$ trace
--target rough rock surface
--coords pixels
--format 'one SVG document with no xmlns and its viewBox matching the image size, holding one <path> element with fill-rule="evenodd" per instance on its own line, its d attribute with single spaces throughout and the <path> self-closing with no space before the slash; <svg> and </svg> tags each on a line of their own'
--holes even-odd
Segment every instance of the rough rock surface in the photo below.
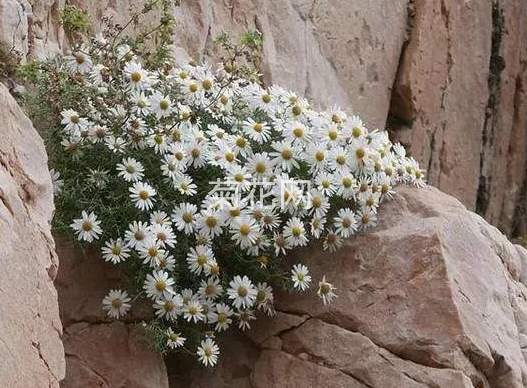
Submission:
<svg viewBox="0 0 527 388">
<path fill-rule="evenodd" d="M 184 379 L 176 361 L 169 369 L 177 378 L 171 379 L 173 387 L 189 387 L 210 386 L 212 381 L 218 386 L 273 388 L 300 386 L 318 386 L 376 388 L 404 387 L 493 388 L 521 388 L 527 386 L 526 346 L 527 342 L 527 288 L 524 282 L 527 250 L 511 243 L 495 228 L 463 206 L 459 201 L 431 187 L 418 190 L 400 186 L 396 199 L 385 205 L 380 215 L 378 227 L 372 232 L 350 239 L 339 252 L 332 254 L 316 251 L 299 254 L 299 259 L 308 265 L 316 281 L 325 274 L 337 288 L 338 298 L 328 308 L 316 297 L 303 294 L 277 295 L 279 314 L 270 320 L 263 318 L 256 322 L 255 330 L 246 334 L 255 345 L 235 346 L 231 349 L 231 338 L 218 338 L 225 349 L 217 370 L 210 373 L 189 372 Z"/>
<path fill-rule="evenodd" d="M 102 308 L 102 300 L 109 290 L 115 288 L 127 289 L 124 273 L 117 267 L 104 262 L 97 250 L 88 248 L 83 252 L 72 243 L 56 237 L 57 251 L 60 258 L 60 266 L 55 283 L 58 293 L 60 308 L 60 317 L 65 330 L 63 338 L 66 357 L 66 379 L 59 384 L 63 388 L 89 388 L 93 387 L 116 388 L 124 387 L 137 388 L 161 388 L 168 387 L 168 378 L 163 358 L 158 354 L 149 348 L 140 327 L 128 328 L 125 323 L 139 323 L 145 318 L 150 310 L 143 310 L 140 304 L 134 303 L 134 310 L 120 322 L 110 319 Z"/>
<path fill-rule="evenodd" d="M 27 118 L 5 88 L 0 86 L 0 193 L 0 386 L 13 388 L 42 387 L 58 387 L 58 381 L 64 377 L 64 353 L 60 337 L 62 330 L 58 309 L 57 294 L 53 285 L 58 263 L 49 224 L 53 210 L 53 188 L 47 167 L 47 158 L 42 141 Z"/>
<path fill-rule="evenodd" d="M 266 83 L 282 84 L 308 96 L 317 104 L 328 105 L 338 104 L 359 114 L 370 127 L 389 128 L 394 139 L 406 143 L 411 152 L 429 172 L 430 183 L 461 200 L 470 210 L 475 210 L 508 235 L 527 235 L 527 201 L 520 195 L 526 186 L 527 144 L 527 4 L 524 0 L 468 1 L 448 0 L 435 1 L 409 0 L 390 2 L 379 0 L 369 1 L 368 6 L 344 0 L 218 0 L 183 1 L 174 10 L 178 24 L 174 32 L 178 56 L 190 56 L 200 60 L 214 57 L 213 38 L 223 30 L 235 36 L 248 28 L 261 30 L 264 39 L 261 68 Z M 8 0 L 0 5 L 0 40 L 10 48 L 13 41 L 22 54 L 40 56 L 66 49 L 68 45 L 59 22 L 64 0 Z M 140 9 L 146 1 L 73 0 L 69 2 L 89 11 L 93 16 L 95 30 L 103 17 L 111 17 L 120 25 L 127 21 L 133 9 Z"/>
<path fill-rule="evenodd" d="M 167 372 L 161 355 L 155 353 L 149 350 L 139 329 L 130 329 L 122 322 L 115 322 L 110 324 L 101 324 L 91 325 L 87 323 L 79 323 L 72 325 L 65 329 L 64 342 L 66 357 L 66 377 L 61 383 L 61 388 L 89 388 L 93 387 L 110 388 L 126 387 L 131 388 L 168 388 Z"/>
</svg>

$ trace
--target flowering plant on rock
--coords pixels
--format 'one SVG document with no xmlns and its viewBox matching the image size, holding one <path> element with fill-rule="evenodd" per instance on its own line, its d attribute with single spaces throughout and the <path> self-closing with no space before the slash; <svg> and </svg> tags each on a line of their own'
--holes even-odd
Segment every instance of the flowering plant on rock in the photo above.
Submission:
<svg viewBox="0 0 527 388">
<path fill-rule="evenodd" d="M 49 136 L 48 146 L 57 195 L 55 224 L 60 231 L 73 234 L 82 244 L 99 244 L 102 260 L 127 267 L 131 283 L 129 290 L 109 290 L 101 304 L 110 317 L 119 318 L 127 314 L 138 299 L 147 299 L 152 307 L 153 322 L 162 350 L 183 349 L 191 351 L 206 367 L 215 365 L 221 352 L 214 334 L 232 328 L 248 331 L 259 314 L 274 315 L 274 288 L 318 296 L 325 305 L 337 297 L 335 287 L 325 277 L 315 278 L 304 264 L 284 262 L 289 251 L 312 244 L 321 245 L 324 250 L 336 251 L 345 239 L 374 227 L 382 202 L 391 198 L 398 183 L 424 186 L 424 175 L 416 161 L 406 156 L 402 146 L 392 144 L 384 131 L 368 129 L 357 115 L 348 115 L 340 109 L 315 110 L 305 98 L 280 86 L 264 87 L 237 63 L 240 51 L 223 36 L 219 40 L 232 55 L 218 65 L 188 63 L 176 64 L 169 58 L 153 62 L 142 56 L 140 47 L 116 36 L 99 36 L 65 56 L 55 58 L 42 67 L 46 93 L 60 85 L 61 95 L 53 102 L 61 117 L 54 119 L 58 126 Z M 244 36 L 243 48 L 258 44 L 258 33 Z"/>
</svg>

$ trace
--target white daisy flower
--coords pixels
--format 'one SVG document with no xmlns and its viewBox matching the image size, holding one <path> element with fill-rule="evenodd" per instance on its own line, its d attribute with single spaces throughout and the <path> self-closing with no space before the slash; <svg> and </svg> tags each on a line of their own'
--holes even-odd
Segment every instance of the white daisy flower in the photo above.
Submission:
<svg viewBox="0 0 527 388">
<path fill-rule="evenodd" d="M 161 248 L 161 244 L 154 236 L 150 234 L 146 239 L 139 244 L 136 245 L 136 250 L 138 251 L 139 255 L 143 260 L 143 264 L 148 264 L 152 267 L 158 266 L 160 259 L 165 257 L 165 251 Z"/>
<path fill-rule="evenodd" d="M 86 211 L 82 211 L 81 218 L 72 220 L 74 221 L 70 226 L 75 232 L 79 240 L 83 240 L 91 243 L 94 239 L 98 239 L 100 234 L 102 234 L 102 230 L 99 225 L 100 225 L 101 221 L 97 221 L 97 216 L 92 212 L 88 215 Z"/>
<path fill-rule="evenodd" d="M 148 72 L 142 68 L 141 62 L 128 62 L 125 66 L 123 71 L 129 84 L 133 89 L 140 90 L 148 89 L 150 86 L 150 80 L 148 76 Z"/>
<path fill-rule="evenodd" d="M 69 134 L 77 136 L 80 135 L 80 132 L 88 127 L 89 123 L 87 119 L 80 117 L 79 113 L 72 109 L 68 109 L 61 112 L 62 117 L 61 124 L 65 126 L 64 128 Z"/>
<path fill-rule="evenodd" d="M 107 296 L 103 300 L 103 309 L 107 311 L 108 316 L 118 319 L 122 316 L 126 315 L 131 306 L 129 302 L 131 301 L 126 291 L 116 290 L 111 290 Z"/>
<path fill-rule="evenodd" d="M 212 209 L 205 209 L 207 210 L 202 210 L 197 220 L 197 229 L 207 235 L 213 238 L 220 235 L 223 231 L 222 227 L 223 225 L 223 218 L 220 212 L 216 210 Z"/>
<path fill-rule="evenodd" d="M 258 283 L 256 289 L 257 287 L 257 292 L 256 299 L 257 309 L 262 309 L 267 312 L 274 311 L 273 305 L 274 303 L 274 298 L 273 294 L 272 289 L 268 284 L 264 282 L 265 283 Z"/>
<path fill-rule="evenodd" d="M 153 271 L 152 274 L 147 274 L 146 280 L 142 288 L 146 291 L 148 297 L 152 298 L 153 300 L 157 300 L 163 298 L 168 298 L 175 293 L 173 289 L 173 286 L 175 282 L 172 278 L 170 278 L 168 273 L 162 270 L 157 271 Z"/>
<path fill-rule="evenodd" d="M 340 196 L 345 199 L 351 199 L 355 197 L 355 193 L 357 189 L 357 184 L 355 179 L 351 172 L 342 171 L 344 172 L 337 173 L 335 177 L 336 185 L 337 183 L 336 190 L 336 194 Z"/>
<path fill-rule="evenodd" d="M 193 183 L 192 177 L 186 174 L 178 173 L 175 178 L 173 182 L 174 188 L 176 188 L 181 194 L 189 196 L 194 196 L 197 192 L 197 185 Z"/>
<path fill-rule="evenodd" d="M 311 229 L 311 233 L 314 238 L 319 239 L 324 229 L 326 222 L 326 218 L 324 217 L 315 217 L 317 216 L 313 217 L 310 223 Z"/>
<path fill-rule="evenodd" d="M 172 214 L 172 219 L 175 224 L 178 231 L 183 231 L 186 235 L 193 233 L 196 223 L 196 218 L 197 206 L 189 203 L 180 203 L 174 210 Z"/>
<path fill-rule="evenodd" d="M 123 242 L 121 238 L 116 239 L 118 240 L 110 240 L 105 243 L 106 246 L 101 248 L 103 257 L 106 261 L 110 261 L 115 264 L 125 261 L 130 255 L 130 250 L 127 244 Z"/>
<path fill-rule="evenodd" d="M 176 349 L 183 346 L 186 340 L 186 338 L 181 336 L 181 333 L 175 333 L 172 328 L 170 328 L 166 331 L 167 339 L 167 346 L 172 349 Z"/>
<path fill-rule="evenodd" d="M 293 246 L 305 246 L 309 240 L 306 236 L 306 231 L 303 222 L 297 217 L 293 217 L 288 220 L 284 228 L 283 233 L 285 240 L 289 245 Z"/>
<path fill-rule="evenodd" d="M 330 196 L 336 191 L 336 187 L 335 180 L 333 174 L 323 172 L 316 175 L 315 182 L 316 187 L 323 195 Z"/>
<path fill-rule="evenodd" d="M 155 201 L 153 198 L 157 193 L 155 189 L 147 183 L 139 182 L 135 182 L 131 188 L 129 188 L 130 193 L 130 197 L 134 203 L 135 206 L 141 210 L 150 210 L 153 206 L 153 201 Z"/>
<path fill-rule="evenodd" d="M 262 144 L 266 142 L 270 139 L 270 128 L 265 121 L 263 122 L 256 121 L 250 118 L 244 121 L 242 125 L 243 129 L 248 137 L 257 143 Z"/>
<path fill-rule="evenodd" d="M 231 225 L 231 232 L 232 236 L 231 239 L 237 243 L 242 249 L 250 247 L 256 240 L 257 235 L 259 231 L 259 227 L 255 220 L 247 216 L 243 216 L 234 221 Z"/>
<path fill-rule="evenodd" d="M 125 238 L 128 242 L 129 246 L 133 248 L 136 248 L 142 244 L 150 235 L 148 224 L 146 223 L 134 221 L 133 223 L 129 224 L 129 229 L 125 233 Z"/>
<path fill-rule="evenodd" d="M 93 66 L 92 58 L 87 54 L 81 51 L 76 51 L 66 57 L 69 69 L 73 72 L 86 73 L 90 72 Z"/>
<path fill-rule="evenodd" d="M 188 266 L 190 272 L 195 274 L 200 275 L 205 268 L 210 267 L 211 263 L 214 259 L 214 255 L 211 248 L 203 245 L 198 245 L 198 246 L 190 248 L 186 259 Z"/>
<path fill-rule="evenodd" d="M 219 347 L 217 345 L 211 338 L 207 338 L 206 340 L 202 341 L 197 351 L 197 355 L 199 360 L 206 366 L 214 366 L 217 362 L 218 356 L 220 353 Z"/>
<path fill-rule="evenodd" d="M 322 279 L 319 283 L 319 287 L 317 293 L 317 294 L 323 301 L 324 305 L 329 304 L 331 303 L 333 299 L 338 296 L 333 292 L 336 288 L 330 283 L 326 281 L 325 274 Z"/>
<path fill-rule="evenodd" d="M 182 298 L 178 293 L 173 295 L 169 295 L 166 299 L 160 299 L 156 300 L 153 306 L 156 316 L 160 318 L 164 317 L 168 320 L 176 320 L 178 315 L 182 314 L 183 302 Z"/>
<path fill-rule="evenodd" d="M 174 270 L 176 264 L 175 259 L 174 257 L 168 254 L 168 252 L 164 252 L 166 253 L 158 259 L 157 268 L 160 269 L 167 271 L 171 271 Z"/>
<path fill-rule="evenodd" d="M 183 317 L 189 322 L 197 323 L 197 322 L 205 320 L 205 316 L 203 313 L 203 307 L 199 300 L 195 299 L 190 299 L 187 303 L 183 305 Z"/>
<path fill-rule="evenodd" d="M 236 316 L 238 319 L 238 328 L 242 330 L 243 331 L 250 329 L 250 321 L 252 320 L 256 320 L 256 318 L 252 309 L 238 309 L 238 313 L 237 311 Z"/>
<path fill-rule="evenodd" d="M 214 300 L 221 296 L 224 288 L 220 284 L 220 280 L 216 278 L 209 278 L 206 280 L 201 280 L 200 286 L 198 292 L 203 299 L 207 299 Z"/>
<path fill-rule="evenodd" d="M 229 306 L 223 303 L 217 303 L 216 306 L 216 315 L 209 320 L 209 323 L 213 324 L 216 323 L 215 330 L 219 332 L 227 330 L 232 322 L 231 316 L 233 315 L 233 312 Z"/>
<path fill-rule="evenodd" d="M 150 226 L 149 230 L 151 234 L 155 237 L 160 244 L 161 247 L 169 247 L 174 248 L 176 243 L 176 237 L 170 225 L 155 223 Z"/>
<path fill-rule="evenodd" d="M 119 171 L 118 175 L 124 178 L 128 182 L 135 182 L 139 181 L 143 178 L 144 174 L 144 168 L 140 162 L 133 158 L 124 158 L 121 163 L 117 165 L 116 169 Z"/>
<path fill-rule="evenodd" d="M 316 189 L 311 189 L 308 194 L 308 200 L 306 206 L 306 210 L 309 210 L 309 214 L 313 215 L 319 218 L 324 217 L 330 208 L 329 199 Z"/>
<path fill-rule="evenodd" d="M 147 143 L 150 147 L 154 149 L 155 152 L 159 154 L 163 154 L 167 153 L 170 149 L 170 145 L 168 143 L 167 138 L 164 134 L 160 133 L 155 133 L 147 137 Z"/>
<path fill-rule="evenodd" d="M 246 276 L 241 277 L 236 275 L 231 282 L 230 280 L 228 291 L 227 289 L 228 298 L 232 300 L 233 306 L 237 308 L 247 308 L 253 306 L 256 299 L 257 291 L 250 279 Z"/>
<path fill-rule="evenodd" d="M 355 217 L 355 213 L 351 209 L 347 208 L 343 208 L 338 211 L 337 216 L 333 220 L 333 224 L 336 229 L 336 231 L 341 237 L 347 238 L 354 234 L 357 230 L 357 223 Z"/>
<path fill-rule="evenodd" d="M 291 141 L 293 145 L 303 146 L 307 144 L 310 140 L 312 135 L 310 128 L 301 123 L 297 121 L 292 122 L 287 124 L 284 129 L 283 134 L 284 138 L 286 138 Z"/>
<path fill-rule="evenodd" d="M 330 252 L 334 252 L 338 250 L 342 245 L 343 241 L 341 237 L 336 233 L 333 231 L 328 231 L 328 232 L 325 239 L 323 244 L 323 248 L 324 250 L 328 250 Z"/>
<path fill-rule="evenodd" d="M 291 279 L 293 282 L 293 286 L 297 289 L 304 291 L 308 289 L 310 285 L 311 279 L 308 269 L 305 265 L 301 264 L 297 264 L 292 267 L 291 273 Z"/>
<path fill-rule="evenodd" d="M 287 140 L 283 140 L 279 142 L 274 141 L 270 144 L 274 151 L 269 154 L 272 158 L 271 163 L 282 171 L 287 173 L 291 172 L 293 168 L 298 169 L 300 168 L 299 162 L 295 159 L 298 155 L 298 149 L 292 146 L 291 141 Z"/>
<path fill-rule="evenodd" d="M 158 91 L 156 91 L 149 97 L 149 102 L 151 107 L 151 111 L 155 114 L 158 119 L 166 117 L 171 115 L 173 111 L 173 106 L 170 97 L 164 95 Z"/>
<path fill-rule="evenodd" d="M 358 230 L 361 231 L 365 231 L 376 226 L 377 217 L 375 212 L 371 210 L 367 209 L 363 209 L 362 211 L 358 212 L 356 218 L 358 226 Z"/>
</svg>

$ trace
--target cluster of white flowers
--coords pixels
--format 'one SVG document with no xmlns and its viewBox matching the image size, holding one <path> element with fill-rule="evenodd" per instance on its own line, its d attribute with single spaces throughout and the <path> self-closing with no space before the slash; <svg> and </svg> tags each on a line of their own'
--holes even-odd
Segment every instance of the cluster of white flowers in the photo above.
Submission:
<svg viewBox="0 0 527 388">
<path fill-rule="evenodd" d="M 89 242 L 105 237 L 101 249 L 104 260 L 120 265 L 136 257 L 149 270 L 143 280 L 143 294 L 150 298 L 157 319 L 165 323 L 167 347 L 173 349 L 186 346 L 180 323 L 195 324 L 208 334 L 198 347 L 197 356 L 205 365 L 215 365 L 220 351 L 211 333 L 223 331 L 234 325 L 243 330 L 249 329 L 258 309 L 270 315 L 274 313 L 270 276 L 281 271 L 279 263 L 291 249 L 319 240 L 326 251 L 335 252 L 346 238 L 375 226 L 379 205 L 394 194 L 393 187 L 399 183 L 424 186 L 424 175 L 417 162 L 407 157 L 402 147 L 391 143 L 386 132 L 368 129 L 357 115 L 350 116 L 337 107 L 323 111 L 314 110 L 305 98 L 278 86 L 265 87 L 236 76 L 221 67 L 167 64 L 159 69 L 147 69 L 133 50 L 124 44 L 114 48 L 98 41 L 92 47 L 83 47 L 66 58 L 62 68 L 81 77 L 92 96 L 78 108 L 62 110 L 63 150 L 81 167 L 86 151 L 105 160 L 104 166 L 86 172 L 92 185 L 103 192 L 115 181 L 126 187 L 116 201 L 128 201 L 138 210 L 123 229 L 107 230 L 97 216 L 97 208 L 78 209 L 81 216 L 70 224 L 79 239 Z M 109 315 L 118 319 L 131 308 L 131 299 L 125 291 L 111 290 L 102 303 Z M 286 276 L 291 288 L 301 291 L 312 290 L 312 276 L 305 264 L 294 264 Z M 326 305 L 336 297 L 335 287 L 323 276 L 314 290 Z M 192 279 L 183 286 L 177 279 Z M 231 187 L 216 190 L 218 184 Z M 108 158 L 116 161 L 108 168 Z M 61 182 L 55 171 L 55 182 Z"/>
</svg>

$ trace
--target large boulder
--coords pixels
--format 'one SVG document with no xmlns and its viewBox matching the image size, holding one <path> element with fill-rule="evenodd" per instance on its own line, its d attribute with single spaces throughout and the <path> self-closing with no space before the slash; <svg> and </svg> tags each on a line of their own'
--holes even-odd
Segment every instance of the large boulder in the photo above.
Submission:
<svg viewBox="0 0 527 388">
<path fill-rule="evenodd" d="M 4 86 L 0 85 L 0 120 L 1 124 L 0 149 L 0 355 L 0 386 L 13 388 L 42 387 L 58 387 L 58 383 L 64 376 L 64 352 L 60 337 L 62 330 L 58 309 L 57 294 L 53 284 L 57 269 L 58 262 L 50 229 L 50 222 L 53 210 L 53 187 L 47 167 L 47 158 L 42 140 Z"/>
<path fill-rule="evenodd" d="M 393 387 L 490 388 L 521 388 L 527 386 L 527 288 L 524 283 L 527 263 L 527 251 L 511 243 L 495 228 L 463 206 L 459 201 L 431 187 L 420 189 L 400 187 L 396 198 L 381 208 L 378 227 L 371 232 L 349 239 L 340 251 L 332 254 L 316 249 L 307 250 L 290 259 L 308 264 L 315 281 L 325 275 L 337 288 L 338 298 L 329 306 L 324 306 L 319 299 L 311 294 L 282 294 L 276 296 L 278 315 L 269 319 L 262 317 L 247 335 L 255 345 L 231 346 L 232 338 L 218 338 L 223 349 L 217 371 L 206 373 L 190 372 L 185 379 L 173 379 L 172 387 L 198 387 L 216 380 L 218 386 L 250 386 L 258 388 L 281 388 L 297 386 L 317 386 L 387 388 Z M 177 361 L 168 371 L 175 376 L 181 376 Z M 238 357 L 230 357 L 232 350 Z"/>
</svg>

